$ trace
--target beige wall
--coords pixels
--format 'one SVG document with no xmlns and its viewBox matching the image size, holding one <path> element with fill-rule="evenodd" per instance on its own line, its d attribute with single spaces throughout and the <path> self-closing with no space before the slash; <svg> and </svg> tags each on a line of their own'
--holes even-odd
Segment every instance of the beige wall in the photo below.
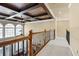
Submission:
<svg viewBox="0 0 79 59">
<path fill-rule="evenodd" d="M 77 4 L 72 4 L 70 8 L 70 44 L 75 55 L 79 55 L 79 4 L 75 3 Z"/>
<path fill-rule="evenodd" d="M 66 35 L 65 36 L 66 30 L 67 28 L 69 31 L 69 14 L 68 3 L 49 3 L 47 4 L 50 9 L 53 13 L 55 17 L 55 21 L 56 19 L 55 23 L 56 33 L 56 37 L 65 37 Z"/>
<path fill-rule="evenodd" d="M 61 21 L 57 21 L 57 37 L 61 37 L 66 38 L 66 30 L 69 30 L 69 20 L 59 20 Z"/>
<path fill-rule="evenodd" d="M 55 26 L 54 27 L 54 23 L 55 25 L 54 20 L 49 21 L 51 20 L 47 21 L 40 21 L 28 23 L 25 23 L 25 27 L 24 25 L 25 31 L 25 35 L 27 35 L 31 29 L 33 32 L 37 32 L 45 30 L 45 29 L 48 30 L 52 29 L 53 30 Z"/>
</svg>

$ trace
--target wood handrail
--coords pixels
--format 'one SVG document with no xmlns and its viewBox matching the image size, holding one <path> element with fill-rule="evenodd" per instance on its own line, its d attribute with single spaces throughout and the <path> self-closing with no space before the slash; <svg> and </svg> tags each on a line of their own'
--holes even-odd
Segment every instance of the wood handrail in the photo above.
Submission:
<svg viewBox="0 0 79 59">
<path fill-rule="evenodd" d="M 12 39 L 9 39 L 0 41 L 0 47 L 1 47 L 13 44 L 20 41 L 26 40 L 28 37 L 29 36 L 24 37 L 26 36 L 19 36 Z"/>
<path fill-rule="evenodd" d="M 39 32 L 35 32 L 31 34 L 37 34 L 45 32 L 43 31 Z"/>
<path fill-rule="evenodd" d="M 51 30 L 46 31 L 45 29 L 44 31 L 36 32 L 32 32 L 32 34 L 37 34 L 41 33 L 50 31 Z"/>
</svg>

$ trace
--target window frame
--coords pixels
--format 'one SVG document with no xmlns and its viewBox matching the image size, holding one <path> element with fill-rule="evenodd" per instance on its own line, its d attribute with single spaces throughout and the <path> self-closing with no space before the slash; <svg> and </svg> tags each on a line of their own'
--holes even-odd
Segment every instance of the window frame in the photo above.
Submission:
<svg viewBox="0 0 79 59">
<path fill-rule="evenodd" d="M 10 23 L 9 23 L 5 25 L 5 38 L 8 38 L 16 36 L 15 35 L 15 28 L 14 24 Z M 7 34 L 9 34 L 13 33 L 12 34 L 11 36 L 7 35 L 6 34 L 6 29 L 7 31 L 11 30 L 14 31 Z"/>
<path fill-rule="evenodd" d="M 21 24 L 17 24 L 16 27 L 16 36 L 23 34 L 23 26 Z M 21 33 L 19 34 L 17 34 L 17 29 L 20 29 L 21 31 Z"/>
<path fill-rule="evenodd" d="M 3 25 L 4 24 L 0 23 L 0 29 L 2 29 L 2 37 L 0 37 L 1 40 L 3 37 Z M 1 35 L 0 34 L 0 36 L 1 36 Z"/>
</svg>

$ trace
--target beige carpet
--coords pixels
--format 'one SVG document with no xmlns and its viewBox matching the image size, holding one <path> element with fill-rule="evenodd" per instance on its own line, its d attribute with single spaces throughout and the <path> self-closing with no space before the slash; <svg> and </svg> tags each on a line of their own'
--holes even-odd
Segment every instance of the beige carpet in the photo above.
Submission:
<svg viewBox="0 0 79 59">
<path fill-rule="evenodd" d="M 40 52 L 36 55 L 39 56 L 72 56 L 72 53 L 66 40 L 62 38 L 58 38 L 54 40 L 51 40 Z"/>
</svg>

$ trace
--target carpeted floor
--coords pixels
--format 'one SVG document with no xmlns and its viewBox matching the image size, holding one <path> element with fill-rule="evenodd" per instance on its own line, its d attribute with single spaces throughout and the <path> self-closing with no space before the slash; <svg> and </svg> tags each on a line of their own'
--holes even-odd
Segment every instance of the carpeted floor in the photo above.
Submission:
<svg viewBox="0 0 79 59">
<path fill-rule="evenodd" d="M 62 38 L 58 38 L 54 40 L 51 40 L 40 52 L 36 55 L 39 56 L 72 56 L 72 53 L 66 40 Z"/>
</svg>

